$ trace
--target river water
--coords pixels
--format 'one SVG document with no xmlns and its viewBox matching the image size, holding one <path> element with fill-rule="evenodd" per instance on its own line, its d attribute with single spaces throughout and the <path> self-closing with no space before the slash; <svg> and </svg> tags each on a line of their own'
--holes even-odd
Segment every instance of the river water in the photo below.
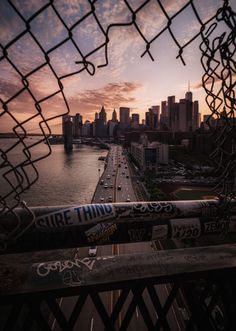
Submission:
<svg viewBox="0 0 236 331">
<path fill-rule="evenodd" d="M 99 168 L 101 175 L 104 169 L 104 161 L 98 160 L 98 156 L 107 156 L 107 151 L 94 146 L 80 145 L 74 145 L 73 153 L 69 154 L 65 153 L 63 145 L 52 145 L 52 154 L 45 159 L 35 163 L 39 173 L 39 180 L 31 187 L 29 191 L 21 195 L 22 199 L 30 206 L 40 206 L 75 204 L 79 204 L 90 203 L 99 178 Z M 24 159 L 24 155 L 22 152 L 22 146 L 18 146 L 10 153 L 10 160 L 17 163 Z M 41 144 L 32 149 L 33 157 L 38 157 L 47 151 L 47 145 Z M 2 176 L 4 169 L 1 170 L 0 177 L 0 194 L 6 193 L 9 188 L 9 184 Z M 0 148 L 5 151 L 8 147 L 14 143 L 14 139 L 0 139 Z M 26 140 L 27 144 L 32 144 L 36 138 Z M 31 170 L 27 169 L 29 175 Z"/>
</svg>

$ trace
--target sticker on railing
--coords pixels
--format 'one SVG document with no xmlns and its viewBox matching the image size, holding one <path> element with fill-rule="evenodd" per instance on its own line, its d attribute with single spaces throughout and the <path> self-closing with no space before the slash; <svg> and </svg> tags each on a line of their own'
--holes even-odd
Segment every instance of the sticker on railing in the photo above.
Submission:
<svg viewBox="0 0 236 331">
<path fill-rule="evenodd" d="M 92 204 L 90 205 L 84 205 L 76 207 L 69 208 L 37 217 L 35 223 L 38 228 L 52 227 L 56 227 L 71 226 L 81 223 L 91 221 L 95 221 L 106 220 L 115 217 L 115 210 L 112 204 Z"/>
<path fill-rule="evenodd" d="M 190 218 L 186 219 L 172 219 L 170 220 L 171 228 L 171 238 L 174 239 L 194 238 L 196 238 L 200 236 L 201 231 L 201 227 L 199 218 Z"/>
<path fill-rule="evenodd" d="M 228 231 L 229 226 L 229 222 L 225 220 L 221 220 L 216 221 L 213 221 L 204 223 L 204 233 L 208 233 L 223 232 Z"/>
<path fill-rule="evenodd" d="M 110 236 L 114 234 L 114 233 L 117 229 L 117 225 L 113 223 L 102 223 L 98 224 L 89 229 L 90 230 L 85 231 L 86 237 L 87 235 L 88 242 L 101 241 L 99 242 L 108 241 L 110 237 Z"/>
<path fill-rule="evenodd" d="M 145 228 L 137 228 L 133 229 L 129 229 L 128 232 L 129 237 L 130 241 L 132 241 L 133 243 L 133 241 L 137 242 L 142 241 L 147 231 Z"/>
<path fill-rule="evenodd" d="M 156 225 L 152 227 L 152 240 L 157 240 L 166 239 L 168 234 L 168 225 L 164 224 L 160 225 Z"/>
</svg>

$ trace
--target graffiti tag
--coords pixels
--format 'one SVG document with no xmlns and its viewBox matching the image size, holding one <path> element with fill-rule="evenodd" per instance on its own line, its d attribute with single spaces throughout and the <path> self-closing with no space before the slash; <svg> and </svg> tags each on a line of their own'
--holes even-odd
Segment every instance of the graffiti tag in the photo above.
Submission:
<svg viewBox="0 0 236 331">
<path fill-rule="evenodd" d="M 66 270 L 72 269 L 72 268 L 76 267 L 80 269 L 84 266 L 90 270 L 92 270 L 95 262 L 96 262 L 96 260 L 87 258 L 82 258 L 84 259 L 79 259 L 60 261 L 54 261 L 50 262 L 40 263 L 37 266 L 37 274 L 42 277 L 49 275 L 51 271 L 57 271 L 61 273 Z"/>
<path fill-rule="evenodd" d="M 135 213 L 139 213 L 143 214 L 148 213 L 153 213 L 157 214 L 162 213 L 166 214 L 167 213 L 175 213 L 177 210 L 175 205 L 169 202 L 152 202 L 148 203 L 140 203 L 136 204 L 133 206 L 133 210 Z"/>
</svg>

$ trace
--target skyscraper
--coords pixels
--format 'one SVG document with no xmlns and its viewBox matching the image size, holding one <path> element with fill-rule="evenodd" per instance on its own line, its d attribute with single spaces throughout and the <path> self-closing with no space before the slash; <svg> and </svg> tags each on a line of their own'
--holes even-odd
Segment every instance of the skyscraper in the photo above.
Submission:
<svg viewBox="0 0 236 331">
<path fill-rule="evenodd" d="M 106 137 L 107 135 L 107 125 L 106 112 L 104 106 L 102 106 L 101 110 L 97 116 L 95 113 L 95 118 L 93 128 L 93 135 L 96 137 Z"/>
<path fill-rule="evenodd" d="M 114 108 L 112 115 L 112 120 L 113 122 L 117 122 L 117 114 L 115 109 Z"/>
<path fill-rule="evenodd" d="M 163 129 L 167 129 L 165 128 L 169 127 L 168 110 L 167 101 L 162 101 L 161 103 L 161 107 L 160 124 L 160 128 Z"/>
<path fill-rule="evenodd" d="M 86 120 L 82 127 L 82 136 L 89 137 L 91 134 L 91 124 L 89 120 Z"/>
<path fill-rule="evenodd" d="M 123 129 L 127 128 L 130 124 L 130 108 L 126 107 L 121 107 L 119 108 L 120 116 L 120 125 L 121 129 Z"/>
<path fill-rule="evenodd" d="M 180 131 L 185 131 L 185 132 L 194 130 L 193 129 L 193 102 L 186 98 L 180 100 L 180 114 L 179 127 Z"/>
<path fill-rule="evenodd" d="M 171 125 L 173 122 L 173 105 L 175 102 L 175 96 L 168 96 L 168 110 L 169 122 L 169 126 L 170 130 L 172 130 L 172 126 Z"/>
<path fill-rule="evenodd" d="M 103 120 L 104 126 L 107 122 L 107 117 L 106 112 L 104 106 L 102 106 L 101 111 L 99 113 L 99 118 L 102 122 Z"/>
<path fill-rule="evenodd" d="M 180 104 L 176 102 L 175 102 L 172 107 L 173 107 L 172 113 L 173 117 L 172 115 L 172 120 L 171 127 L 173 132 L 175 132 L 179 131 L 179 113 L 180 109 L 179 106 Z"/>
<path fill-rule="evenodd" d="M 163 117 L 168 117 L 168 110 L 167 101 L 162 101 L 161 104 L 161 113 Z"/>
<path fill-rule="evenodd" d="M 159 128 L 160 126 L 160 106 L 158 105 L 154 105 L 153 107 L 152 105 L 153 115 L 153 124 L 155 129 Z"/>
<path fill-rule="evenodd" d="M 73 129 L 74 133 L 74 137 L 75 136 L 77 137 L 82 135 L 82 130 L 83 120 L 82 115 L 81 115 L 78 113 L 77 112 L 74 118 L 74 131 Z"/>
<path fill-rule="evenodd" d="M 145 112 L 145 123 L 146 127 L 150 128 L 151 123 L 150 116 L 150 112 L 148 111 L 149 112 Z"/>
<path fill-rule="evenodd" d="M 139 128 L 139 114 L 133 113 L 131 117 L 131 126 L 134 130 L 135 129 Z"/>
<path fill-rule="evenodd" d="M 197 130 L 199 127 L 199 105 L 197 100 L 196 99 L 193 103 L 193 121 L 192 128 L 193 126 L 193 131 Z"/>
<path fill-rule="evenodd" d="M 158 128 L 159 120 L 158 122 L 159 112 L 159 106 L 151 106 L 153 107 L 149 108 L 148 112 L 145 113 L 145 118 L 146 126 L 151 129 L 156 129 Z"/>
<path fill-rule="evenodd" d="M 187 100 L 185 99 L 180 99 L 179 102 L 179 131 L 184 132 L 188 131 L 187 128 Z"/>
<path fill-rule="evenodd" d="M 193 92 L 190 91 L 186 92 L 185 97 L 185 99 L 191 102 L 192 102 L 192 93 Z"/>
</svg>

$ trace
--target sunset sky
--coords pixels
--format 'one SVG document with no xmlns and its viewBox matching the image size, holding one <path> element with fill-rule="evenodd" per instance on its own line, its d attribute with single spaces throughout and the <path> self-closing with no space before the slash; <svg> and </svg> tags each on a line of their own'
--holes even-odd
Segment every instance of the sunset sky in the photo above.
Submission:
<svg viewBox="0 0 236 331">
<path fill-rule="evenodd" d="M 95 65 L 95 75 L 91 76 L 86 70 L 62 80 L 65 95 L 69 105 L 72 115 L 78 112 L 83 115 L 83 119 L 93 120 L 95 112 L 100 110 L 103 104 L 110 120 L 113 109 L 122 106 L 130 107 L 132 112 L 140 113 L 142 119 L 149 106 L 159 104 L 170 95 L 175 95 L 177 100 L 184 97 L 189 81 L 194 100 L 199 100 L 201 114 L 210 113 L 204 100 L 205 93 L 201 86 L 203 71 L 200 61 L 201 54 L 199 50 L 200 37 L 184 49 L 183 56 L 187 66 L 184 66 L 180 59 L 176 59 L 178 49 L 167 30 L 151 44 L 150 51 L 155 61 L 152 61 L 148 54 L 140 57 L 146 48 L 145 42 L 137 31 L 134 25 L 114 27 L 109 30 L 108 57 L 109 65 L 98 69 L 99 65 L 105 64 L 105 48 L 103 47 L 86 59 Z M 45 62 L 44 54 L 34 40 L 32 34 L 37 40 L 46 52 L 68 37 L 68 33 L 51 5 L 45 8 L 41 13 L 30 20 L 29 24 L 31 33 L 25 33 L 15 42 L 9 45 L 10 41 L 25 30 L 25 23 L 6 0 L 1 0 L 0 7 L 0 44 L 7 49 L 8 60 L 2 56 L 3 52 L 0 48 L 0 104 L 6 102 L 10 113 L 19 121 L 26 121 L 23 128 L 36 133 L 42 116 L 31 117 L 37 114 L 34 100 L 22 83 L 21 75 L 25 75 Z M 89 0 L 54 0 L 54 6 L 72 33 L 74 41 L 84 56 L 88 54 L 94 49 L 105 42 L 105 37 L 94 16 L 90 14 L 79 25 L 72 27 L 76 22 L 92 11 Z M 65 104 L 60 93 L 43 102 L 39 101 L 58 90 L 58 83 L 50 67 L 46 65 L 27 77 L 29 87 L 35 98 L 40 104 L 44 118 L 48 119 L 54 116 L 64 114 L 67 110 Z M 96 16 L 105 32 L 109 24 L 116 23 L 126 24 L 132 21 L 132 13 L 125 2 L 121 0 L 99 0 L 94 2 Z M 136 14 L 136 23 L 142 32 L 145 38 L 149 41 L 166 26 L 167 21 L 156 0 L 151 0 Z M 51 65 L 59 77 L 78 71 L 83 66 L 74 62 L 81 61 L 81 57 L 72 42 L 69 40 L 48 54 Z M 200 26 L 191 7 L 190 5 L 172 21 L 171 28 L 178 42 L 183 45 L 199 31 Z M 34 13 L 47 4 L 48 0 L 16 0 L 12 1 L 24 19 L 28 20 Z M 198 0 L 193 2 L 203 23 L 212 16 L 223 2 L 216 0 Z M 163 0 L 162 3 L 168 15 L 173 16 L 188 0 Z M 16 124 L 15 119 L 1 109 L 0 132 L 11 131 Z M 54 133 L 60 133 L 61 127 L 61 119 L 57 119 L 48 122 Z M 127 0 L 134 12 L 145 0 Z M 11 97 L 22 89 L 18 96 L 9 101 Z M 230 3 L 236 11 L 236 0 Z M 9 61 L 10 61 L 19 69 L 18 74 Z M 221 34 L 225 26 L 219 26 L 218 30 Z"/>
</svg>

